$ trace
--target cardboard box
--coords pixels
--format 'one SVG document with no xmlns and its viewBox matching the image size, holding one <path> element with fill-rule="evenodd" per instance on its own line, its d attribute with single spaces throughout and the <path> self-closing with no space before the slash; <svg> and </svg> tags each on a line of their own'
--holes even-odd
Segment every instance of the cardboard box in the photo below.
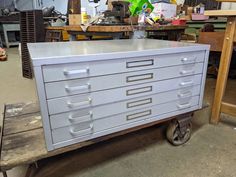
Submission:
<svg viewBox="0 0 236 177">
<path fill-rule="evenodd" d="M 152 4 L 154 7 L 154 9 L 151 15 L 152 17 L 154 16 L 159 17 L 164 16 L 162 17 L 169 19 L 167 18 L 172 18 L 176 16 L 177 9 L 177 5 L 176 4 L 160 3 L 156 3 Z"/>
<path fill-rule="evenodd" d="M 69 25 L 81 25 L 81 14 L 69 14 Z"/>
</svg>

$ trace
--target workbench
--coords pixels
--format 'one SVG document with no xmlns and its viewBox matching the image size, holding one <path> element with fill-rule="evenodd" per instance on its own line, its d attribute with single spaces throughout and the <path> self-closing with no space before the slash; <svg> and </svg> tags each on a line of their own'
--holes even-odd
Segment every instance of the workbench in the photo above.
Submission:
<svg viewBox="0 0 236 177">
<path fill-rule="evenodd" d="M 163 39 L 163 38 L 168 40 L 175 41 L 179 41 L 181 39 L 181 35 L 184 34 L 185 30 L 188 26 L 186 25 L 162 25 L 160 26 L 150 26 L 146 27 L 147 37 L 148 38 L 152 38 Z"/>
<path fill-rule="evenodd" d="M 61 41 L 69 41 L 70 40 L 70 36 L 66 30 L 64 26 L 47 26 L 45 29 L 47 35 L 47 32 L 55 32 L 56 31 L 61 33 Z"/>
<path fill-rule="evenodd" d="M 89 26 L 87 30 L 85 31 L 82 30 L 81 26 L 75 26 L 53 27 L 46 27 L 46 30 L 53 31 L 61 31 L 63 41 L 67 41 L 70 40 L 74 41 L 79 40 L 84 40 L 99 39 L 98 35 L 99 36 L 108 39 L 118 39 L 131 38 L 133 35 L 133 28 L 135 28 L 135 26 L 125 25 L 127 26 L 103 26 L 95 25 L 93 26 Z M 165 37 L 166 39 L 176 41 L 180 39 L 181 34 L 183 34 L 185 30 L 188 26 L 165 25 L 164 25 L 156 27 L 149 26 L 151 27 L 146 27 L 147 37 L 150 38 L 160 38 Z M 80 37 L 77 36 L 80 35 Z M 84 37 L 81 36 L 86 36 Z"/>
<path fill-rule="evenodd" d="M 236 40 L 236 11 L 234 10 L 211 10 L 209 11 L 205 11 L 205 15 L 217 17 L 219 16 L 223 17 L 227 17 L 227 24 L 225 34 L 221 56 L 220 63 L 216 86 L 215 95 L 212 107 L 211 122 L 215 124 L 219 123 L 220 119 L 221 113 L 225 113 L 228 114 L 232 116 L 236 116 L 236 104 L 229 102 L 227 102 L 223 101 L 227 84 L 230 66 L 232 55 Z M 217 1 L 224 2 L 232 2 L 236 3 L 236 0 L 219 0 Z"/>
<path fill-rule="evenodd" d="M 109 26 L 97 25 L 89 26 L 84 32 L 80 25 L 77 26 L 65 26 L 64 29 L 69 33 L 71 42 L 72 41 L 75 41 L 77 35 L 83 35 L 89 38 L 90 39 L 92 39 L 93 36 L 105 36 L 105 37 L 109 36 L 113 38 L 114 39 L 126 39 L 131 37 L 133 29 L 132 26 L 127 25 L 123 26 Z"/>
<path fill-rule="evenodd" d="M 213 19 L 198 21 L 191 21 L 193 20 L 187 21 L 188 28 L 193 28 L 197 30 L 202 29 L 206 23 L 209 23 L 214 25 L 216 31 L 224 31 L 226 29 L 227 19 L 221 18 L 223 19 Z"/>
<path fill-rule="evenodd" d="M 8 49 L 10 46 L 14 46 L 19 45 L 19 39 L 17 41 L 16 31 L 17 33 L 18 31 L 18 39 L 19 37 L 20 27 L 19 21 L 1 21 L 0 24 L 0 34 L 2 37 L 2 41 L 3 45 L 5 45 Z M 9 34 L 11 33 L 15 33 L 13 35 Z"/>
</svg>

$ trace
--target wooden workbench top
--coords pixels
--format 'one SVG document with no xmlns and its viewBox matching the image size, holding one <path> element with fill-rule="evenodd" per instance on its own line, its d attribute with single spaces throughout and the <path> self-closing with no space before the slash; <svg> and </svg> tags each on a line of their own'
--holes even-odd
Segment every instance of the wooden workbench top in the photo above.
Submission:
<svg viewBox="0 0 236 177">
<path fill-rule="evenodd" d="M 153 31 L 168 30 L 183 30 L 187 28 L 189 26 L 187 25 L 162 25 L 158 26 L 148 26 L 146 27 L 146 31 Z"/>
<path fill-rule="evenodd" d="M 92 25 L 94 26 L 89 26 L 86 31 L 89 32 L 126 32 L 131 31 L 129 32 L 133 31 L 133 30 L 132 26 L 128 25 L 120 26 L 108 26 Z M 77 25 L 73 26 L 65 26 L 64 29 L 68 31 L 83 31 L 83 30 L 80 25 L 76 26 Z"/>
<path fill-rule="evenodd" d="M 132 32 L 134 27 L 133 25 L 133 27 L 129 25 L 121 26 L 108 26 L 92 25 L 94 26 L 89 26 L 87 30 L 85 31 L 90 32 Z M 185 29 L 189 26 L 187 25 L 162 25 L 160 26 L 147 26 L 146 29 L 147 31 L 164 30 L 176 30 Z M 78 26 L 72 26 L 56 27 L 50 26 L 52 27 L 46 27 L 46 29 L 51 30 L 58 30 L 75 31 L 83 31 L 80 25 L 76 25 Z"/>
<path fill-rule="evenodd" d="M 65 30 L 65 26 L 49 26 L 45 27 L 45 29 L 52 30 Z"/>
<path fill-rule="evenodd" d="M 226 16 L 224 17 L 231 16 L 236 16 L 236 10 L 208 10 L 206 11 L 205 11 L 204 15 L 209 16 Z"/>
</svg>

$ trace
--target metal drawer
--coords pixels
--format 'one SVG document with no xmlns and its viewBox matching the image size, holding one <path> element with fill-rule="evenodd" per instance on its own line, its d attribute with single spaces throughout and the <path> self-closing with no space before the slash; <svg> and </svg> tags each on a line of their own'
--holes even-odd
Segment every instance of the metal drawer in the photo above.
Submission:
<svg viewBox="0 0 236 177">
<path fill-rule="evenodd" d="M 174 66 L 171 67 L 159 68 L 148 70 L 134 72 L 117 74 L 113 75 L 110 75 L 95 77 L 80 79 L 64 81 L 45 83 L 46 95 L 48 99 L 59 97 L 72 95 L 97 91 L 126 86 L 144 83 L 157 81 L 162 80 L 179 77 L 202 73 L 203 67 L 203 63 L 196 63 L 194 64 L 190 64 Z"/>
<path fill-rule="evenodd" d="M 143 84 L 132 86 L 113 89 L 89 93 L 90 94 L 84 94 L 65 97 L 47 100 L 49 113 L 50 115 L 60 113 L 67 112 L 73 110 L 77 110 L 83 108 L 87 108 L 104 104 L 122 101 L 149 95 L 178 89 L 192 86 L 201 84 L 202 75 L 193 75 L 191 76 L 155 82 L 151 83 Z"/>
<path fill-rule="evenodd" d="M 204 51 L 198 51 L 196 52 L 192 52 L 175 54 L 163 55 L 145 57 L 135 58 L 121 59 L 111 60 L 107 61 L 107 60 L 96 62 L 86 62 L 69 64 L 51 65 L 43 66 L 42 68 L 43 72 L 44 82 L 48 82 L 64 80 L 72 79 L 89 77 L 119 73 L 127 72 L 157 68 L 186 64 L 199 62 L 203 62 L 205 53 Z"/>
<path fill-rule="evenodd" d="M 80 123 L 98 119 L 118 114 L 147 107 L 153 106 L 158 104 L 162 104 L 168 102 L 176 100 L 184 100 L 189 99 L 193 96 L 196 96 L 200 94 L 200 85 L 196 85 L 198 86 L 189 87 L 177 90 L 165 92 L 158 94 L 137 98 L 126 101 L 121 102 L 117 102 L 105 105 L 98 106 L 91 108 L 87 108 L 78 110 L 50 116 L 51 128 L 54 129 L 66 126 Z"/>
<path fill-rule="evenodd" d="M 151 119 L 152 117 L 171 112 L 178 111 L 179 115 L 183 113 L 188 109 L 194 106 L 198 105 L 199 100 L 199 96 L 192 97 L 192 99 L 188 100 L 170 102 L 143 109 L 141 109 L 122 114 L 117 115 L 102 119 L 98 119 L 93 121 L 90 121 L 70 126 L 68 126 L 52 130 L 53 143 L 57 143 L 81 137 L 83 140 L 92 138 L 93 134 L 99 132 L 108 130 L 118 126 L 120 126 L 134 122 L 139 121 L 144 121 L 143 123 L 144 125 L 146 119 Z M 107 131 L 107 134 L 109 134 L 109 131 Z"/>
</svg>

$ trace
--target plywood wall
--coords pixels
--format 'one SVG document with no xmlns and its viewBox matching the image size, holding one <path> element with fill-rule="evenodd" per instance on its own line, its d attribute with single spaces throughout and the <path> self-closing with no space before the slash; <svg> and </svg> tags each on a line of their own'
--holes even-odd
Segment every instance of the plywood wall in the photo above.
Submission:
<svg viewBox="0 0 236 177">
<path fill-rule="evenodd" d="M 236 3 L 222 3 L 222 9 L 225 10 L 236 10 Z"/>
</svg>

